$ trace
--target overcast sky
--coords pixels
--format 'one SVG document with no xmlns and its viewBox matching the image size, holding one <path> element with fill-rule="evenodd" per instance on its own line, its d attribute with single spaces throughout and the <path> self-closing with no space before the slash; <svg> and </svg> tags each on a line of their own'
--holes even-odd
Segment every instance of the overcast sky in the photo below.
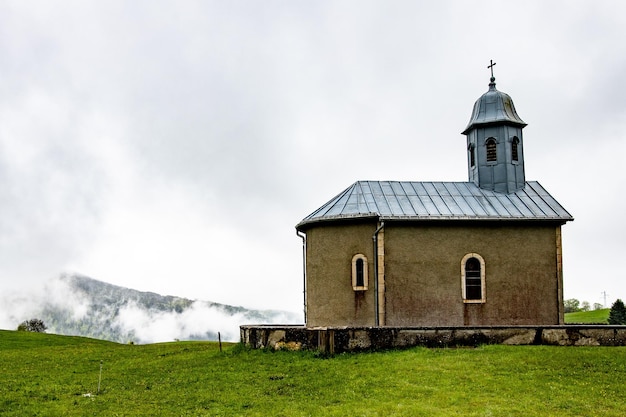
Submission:
<svg viewBox="0 0 626 417">
<path fill-rule="evenodd" d="M 563 227 L 565 297 L 597 302 L 626 298 L 626 273 L 622 265 L 626 248 L 626 175 L 622 158 L 626 153 L 626 2 L 620 1 L 240 1 L 1 1 L 0 6 L 0 278 L 2 291 L 31 288 L 63 272 L 77 272 L 106 282 L 142 290 L 257 308 L 302 309 L 302 247 L 293 227 L 304 217 L 357 180 L 467 181 L 465 130 L 475 100 L 488 89 L 490 59 L 494 59 L 497 88 L 512 96 L 524 128 L 526 180 L 537 180 L 577 219 Z"/>
</svg>

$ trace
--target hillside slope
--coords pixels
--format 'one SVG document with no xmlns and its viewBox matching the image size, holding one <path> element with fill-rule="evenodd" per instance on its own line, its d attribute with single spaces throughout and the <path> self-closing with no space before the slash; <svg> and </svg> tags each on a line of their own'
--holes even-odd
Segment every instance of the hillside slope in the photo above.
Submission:
<svg viewBox="0 0 626 417">
<path fill-rule="evenodd" d="M 610 309 L 606 308 L 607 309 L 603 309 L 588 311 L 584 311 L 568 313 L 565 313 L 565 324 L 608 324 L 608 320 Z"/>
<path fill-rule="evenodd" d="M 150 292 L 143 292 L 102 282 L 85 276 L 70 274 L 61 276 L 48 284 L 47 295 L 29 312 L 30 316 L 20 318 L 19 321 L 36 317 L 42 319 L 48 327 L 48 332 L 64 335 L 82 336 L 124 343 L 147 343 L 176 340 L 217 340 L 219 331 L 223 340 L 239 340 L 239 325 L 253 323 L 296 323 L 300 321 L 297 314 L 283 311 L 256 310 L 205 301 L 193 300 L 172 296 L 165 296 Z"/>
<path fill-rule="evenodd" d="M 236 345 L 223 343 L 223 351 L 215 342 L 180 342 L 138 345 L 116 344 L 99 340 L 14 331 L 0 331 L 0 416 L 5 417 L 41 416 L 287 416 L 475 416 L 623 416 L 626 397 L 623 382 L 626 377 L 626 347 L 586 347 L 489 345 L 473 349 L 412 349 L 321 357 L 314 352 L 248 350 Z"/>
</svg>

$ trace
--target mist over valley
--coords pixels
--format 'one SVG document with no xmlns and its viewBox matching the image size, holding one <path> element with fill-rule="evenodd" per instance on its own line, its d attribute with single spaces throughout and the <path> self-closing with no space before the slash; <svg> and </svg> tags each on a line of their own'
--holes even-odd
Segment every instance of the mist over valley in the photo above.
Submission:
<svg viewBox="0 0 626 417">
<path fill-rule="evenodd" d="M 0 328 L 15 330 L 20 322 L 34 318 L 44 320 L 48 333 L 89 337 L 123 343 L 151 343 L 178 340 L 218 340 L 218 331 L 223 341 L 235 341 L 239 340 L 239 326 L 243 324 L 292 324 L 302 323 L 302 317 L 294 312 L 274 310 L 258 310 L 206 301 L 188 299 L 169 295 L 165 296 L 150 292 L 144 292 L 110 284 L 77 274 L 63 274 L 46 282 L 42 287 L 7 293 L 0 295 Z"/>
</svg>

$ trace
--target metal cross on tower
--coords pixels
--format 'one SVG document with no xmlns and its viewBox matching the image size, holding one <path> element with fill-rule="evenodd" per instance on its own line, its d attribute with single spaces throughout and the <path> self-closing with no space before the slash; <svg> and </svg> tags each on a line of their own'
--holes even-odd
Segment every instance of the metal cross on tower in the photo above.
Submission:
<svg viewBox="0 0 626 417">
<path fill-rule="evenodd" d="M 491 78 L 493 79 L 494 77 L 493 72 L 493 68 L 496 64 L 496 63 L 492 61 L 494 60 L 490 60 L 490 65 L 486 68 L 489 68 L 491 71 Z"/>
</svg>

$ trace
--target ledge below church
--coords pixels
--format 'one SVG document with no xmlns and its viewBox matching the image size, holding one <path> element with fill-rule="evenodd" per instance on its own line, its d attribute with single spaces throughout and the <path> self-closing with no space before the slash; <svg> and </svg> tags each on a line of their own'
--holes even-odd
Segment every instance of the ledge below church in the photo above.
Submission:
<svg viewBox="0 0 626 417">
<path fill-rule="evenodd" d="M 428 347 L 450 347 L 477 346 L 487 344 L 527 345 L 596 346 L 626 346 L 626 326 L 590 325 L 532 326 L 484 326 L 462 327 L 322 327 L 310 328 L 300 325 L 241 325 L 240 329 L 241 343 L 252 348 L 290 349 L 294 350 L 303 349 L 334 353 L 378 350 L 419 346 Z"/>
</svg>

